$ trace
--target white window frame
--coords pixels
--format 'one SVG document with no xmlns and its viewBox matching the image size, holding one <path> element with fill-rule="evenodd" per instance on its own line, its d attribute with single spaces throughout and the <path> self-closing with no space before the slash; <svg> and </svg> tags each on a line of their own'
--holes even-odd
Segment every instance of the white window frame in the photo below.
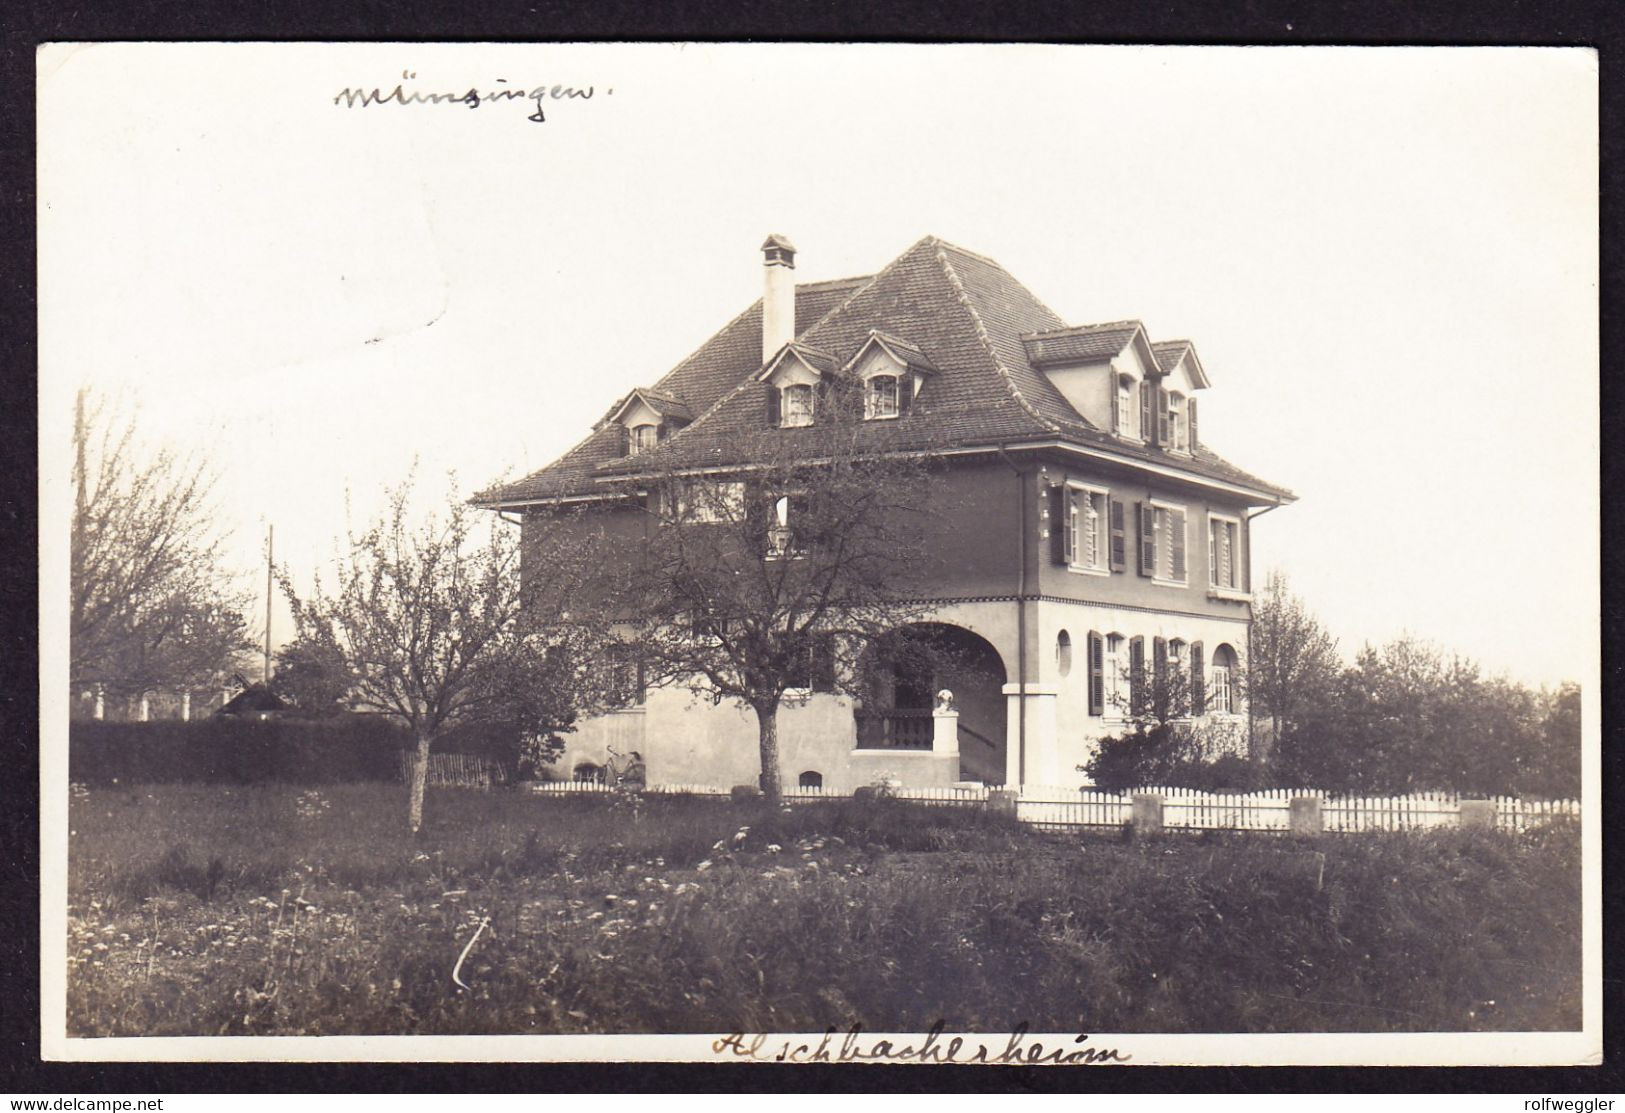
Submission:
<svg viewBox="0 0 1625 1113">
<path fill-rule="evenodd" d="M 1167 394 L 1168 404 L 1168 417 L 1171 443 L 1168 447 L 1174 452 L 1189 453 L 1188 424 L 1186 420 L 1187 408 L 1187 396 L 1179 391 L 1169 390 Z"/>
<path fill-rule="evenodd" d="M 1128 717 L 1130 710 L 1128 647 L 1128 638 L 1116 631 L 1103 634 L 1103 718 L 1109 720 L 1123 720 Z"/>
<path fill-rule="evenodd" d="M 1114 431 L 1120 436 L 1143 439 L 1143 431 L 1138 429 L 1139 412 L 1138 381 L 1132 375 L 1114 372 L 1113 386 L 1118 395 L 1118 429 Z"/>
<path fill-rule="evenodd" d="M 1070 571 L 1082 574 L 1110 576 L 1110 496 L 1107 488 L 1070 480 L 1066 483 L 1067 493 L 1065 508 L 1066 520 L 1060 525 L 1072 533 Z M 1096 524 L 1093 538 L 1096 563 L 1088 564 L 1081 561 L 1083 532 L 1080 526 L 1079 495 L 1086 496 L 1095 510 Z"/>
<path fill-rule="evenodd" d="M 635 455 L 652 450 L 658 445 L 658 424 L 646 422 L 629 427 L 628 454 Z M 645 443 L 643 431 L 647 431 Z"/>
<path fill-rule="evenodd" d="M 1250 594 L 1244 587 L 1246 580 L 1243 568 L 1243 520 L 1238 516 L 1209 511 L 1207 515 L 1208 521 L 1208 533 L 1209 593 L 1211 597 L 1241 600 L 1250 599 Z M 1214 530 L 1218 524 L 1226 524 L 1234 527 L 1234 536 L 1230 556 L 1232 584 L 1219 583 L 1219 567 L 1217 547 Z"/>
<path fill-rule="evenodd" d="M 677 514 L 682 520 L 702 524 L 713 524 L 738 520 L 744 515 L 745 484 L 741 481 L 694 479 L 680 482 L 677 487 Z"/>
<path fill-rule="evenodd" d="M 1190 529 L 1191 517 L 1188 506 L 1151 498 L 1147 504 L 1153 508 L 1153 513 L 1164 512 L 1166 519 L 1159 514 L 1154 529 L 1157 536 L 1156 565 L 1153 569 L 1152 584 L 1175 588 L 1189 587 L 1191 563 Z M 1173 579 L 1172 512 L 1182 512 L 1185 523 L 1185 578 Z M 1166 559 L 1168 575 L 1163 574 L 1163 563 Z"/>
<path fill-rule="evenodd" d="M 816 409 L 816 392 L 811 384 L 803 383 L 790 383 L 780 388 L 780 427 L 785 428 L 794 428 L 807 427 L 814 424 Z M 804 414 L 793 414 L 790 402 L 793 391 L 806 391 L 806 409 Z"/>
<path fill-rule="evenodd" d="M 902 392 L 906 387 L 903 375 L 889 370 L 883 370 L 867 376 L 864 382 L 864 420 L 882 420 L 895 419 L 900 416 Z M 876 383 L 883 379 L 889 379 L 893 385 L 889 411 L 883 411 L 878 404 L 879 400 L 876 394 Z"/>
<path fill-rule="evenodd" d="M 1215 664 L 1207 667 L 1208 677 L 1205 693 L 1204 713 L 1214 715 L 1236 715 L 1232 672 L 1230 666 Z"/>
<path fill-rule="evenodd" d="M 794 538 L 794 524 L 791 519 L 790 508 L 793 498 L 804 497 L 804 492 L 792 491 L 779 494 L 773 501 L 773 523 L 767 527 L 768 545 L 766 560 L 803 559 L 807 556 L 806 548 L 793 548 Z"/>
</svg>

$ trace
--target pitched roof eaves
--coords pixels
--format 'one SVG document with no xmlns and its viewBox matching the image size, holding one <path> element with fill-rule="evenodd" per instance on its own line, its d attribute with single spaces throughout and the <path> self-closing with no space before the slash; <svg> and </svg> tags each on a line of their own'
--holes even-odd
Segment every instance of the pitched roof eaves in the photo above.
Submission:
<svg viewBox="0 0 1625 1113">
<path fill-rule="evenodd" d="M 1039 413 L 1036 407 L 1025 397 L 1014 381 L 1009 369 L 1000 358 L 980 314 L 976 309 L 965 288 L 962 280 L 949 259 L 943 242 L 932 237 L 936 247 L 934 254 L 949 280 L 957 299 L 970 316 L 977 336 L 1012 397 L 1024 411 L 1043 427 L 1052 431 L 1059 431 L 1059 426 Z"/>
</svg>

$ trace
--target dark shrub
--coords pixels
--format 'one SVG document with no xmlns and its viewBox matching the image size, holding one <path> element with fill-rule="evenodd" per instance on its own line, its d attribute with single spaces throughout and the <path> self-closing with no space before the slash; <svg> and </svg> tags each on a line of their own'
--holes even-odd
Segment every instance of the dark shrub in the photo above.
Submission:
<svg viewBox="0 0 1625 1113">
<path fill-rule="evenodd" d="M 250 783 L 270 781 L 315 784 L 394 780 L 399 778 L 400 753 L 409 743 L 404 731 L 386 720 L 370 716 L 345 715 L 319 720 L 284 719 L 259 721 L 220 718 L 191 721 L 120 722 L 80 721 L 70 723 L 70 780 L 89 784 L 128 783 Z"/>
</svg>

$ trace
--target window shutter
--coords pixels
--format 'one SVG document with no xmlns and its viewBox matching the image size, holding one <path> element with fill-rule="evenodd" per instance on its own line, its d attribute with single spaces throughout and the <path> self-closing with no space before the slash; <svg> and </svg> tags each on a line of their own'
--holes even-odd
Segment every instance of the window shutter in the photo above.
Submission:
<svg viewBox="0 0 1625 1113">
<path fill-rule="evenodd" d="M 1159 719 L 1166 719 L 1168 710 L 1168 688 L 1167 645 L 1165 639 L 1159 636 L 1153 639 L 1153 689 L 1152 698 L 1154 715 Z"/>
<path fill-rule="evenodd" d="M 1190 648 L 1190 694 L 1191 712 L 1193 716 L 1199 716 L 1205 713 L 1205 667 L 1203 642 L 1193 642 Z"/>
<path fill-rule="evenodd" d="M 1115 434 L 1121 429 L 1121 416 L 1120 411 L 1121 405 L 1119 384 L 1115 375 L 1108 374 L 1108 388 L 1110 399 L 1110 410 L 1111 424 L 1110 431 Z"/>
<path fill-rule="evenodd" d="M 1102 715 L 1104 710 L 1104 682 L 1103 637 L 1098 631 L 1090 631 L 1088 635 L 1088 664 L 1089 668 L 1088 689 L 1089 714 L 1093 716 Z"/>
<path fill-rule="evenodd" d="M 1110 568 L 1114 571 L 1123 571 L 1126 567 L 1125 512 L 1123 502 L 1112 498 L 1109 502 L 1110 559 Z"/>
<path fill-rule="evenodd" d="M 1130 713 L 1137 716 L 1142 713 L 1145 707 L 1144 638 L 1136 636 L 1130 642 Z"/>
<path fill-rule="evenodd" d="M 1172 577 L 1178 581 L 1186 578 L 1186 515 L 1184 510 L 1174 510 L 1169 513 L 1169 519 L 1171 538 Z"/>
<path fill-rule="evenodd" d="M 1239 567 L 1240 571 L 1239 580 L 1244 591 L 1251 592 L 1250 541 L 1250 518 L 1244 518 L 1237 532 L 1237 551 L 1232 553 L 1232 563 L 1240 561 Z"/>
<path fill-rule="evenodd" d="M 1196 448 L 1198 443 L 1198 419 L 1197 400 L 1194 396 L 1186 401 L 1188 433 L 1188 445 L 1193 452 Z"/>
<path fill-rule="evenodd" d="M 814 692 L 831 692 L 835 691 L 834 678 L 834 640 L 832 634 L 817 634 L 812 646 L 811 686 Z"/>
<path fill-rule="evenodd" d="M 1155 555 L 1155 509 L 1145 502 L 1137 502 L 1136 507 L 1139 538 L 1138 549 L 1138 573 L 1142 576 L 1154 576 L 1156 560 Z"/>
<path fill-rule="evenodd" d="M 1064 486 L 1055 486 L 1048 489 L 1049 501 L 1049 534 L 1052 563 L 1062 565 L 1070 564 L 1070 532 L 1066 518 L 1066 501 L 1067 491 Z"/>
<path fill-rule="evenodd" d="M 771 382 L 765 385 L 765 389 L 767 424 L 772 427 L 777 427 L 781 425 L 781 399 L 779 389 Z"/>
<path fill-rule="evenodd" d="M 1141 381 L 1139 385 L 1140 401 L 1140 436 L 1148 442 L 1153 442 L 1155 433 L 1155 428 L 1153 420 L 1152 395 L 1152 387 L 1149 381 Z"/>
<path fill-rule="evenodd" d="M 1156 389 L 1156 398 L 1157 444 L 1166 447 L 1171 447 L 1171 441 L 1169 423 L 1169 403 L 1167 390 L 1159 385 Z"/>
<path fill-rule="evenodd" d="M 899 416 L 905 416 L 910 412 L 913 395 L 913 372 L 905 371 L 897 377 L 897 409 Z"/>
<path fill-rule="evenodd" d="M 663 441 L 667 438 L 669 430 L 668 422 L 662 420 L 656 424 L 656 437 L 657 441 Z"/>
<path fill-rule="evenodd" d="M 813 402 L 813 423 L 818 423 L 834 413 L 835 408 L 831 400 L 832 388 L 827 378 L 821 378 L 814 386 L 812 394 Z"/>
</svg>

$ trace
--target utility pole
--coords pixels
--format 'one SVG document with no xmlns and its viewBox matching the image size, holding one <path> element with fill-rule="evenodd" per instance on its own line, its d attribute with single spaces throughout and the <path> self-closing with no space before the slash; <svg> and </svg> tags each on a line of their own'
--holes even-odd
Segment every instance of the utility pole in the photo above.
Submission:
<svg viewBox="0 0 1625 1113">
<path fill-rule="evenodd" d="M 268 525 L 267 548 L 267 580 L 266 617 L 264 639 L 264 654 L 263 681 L 268 687 L 271 677 L 272 660 L 271 655 L 271 637 L 273 577 L 274 525 Z"/>
</svg>

